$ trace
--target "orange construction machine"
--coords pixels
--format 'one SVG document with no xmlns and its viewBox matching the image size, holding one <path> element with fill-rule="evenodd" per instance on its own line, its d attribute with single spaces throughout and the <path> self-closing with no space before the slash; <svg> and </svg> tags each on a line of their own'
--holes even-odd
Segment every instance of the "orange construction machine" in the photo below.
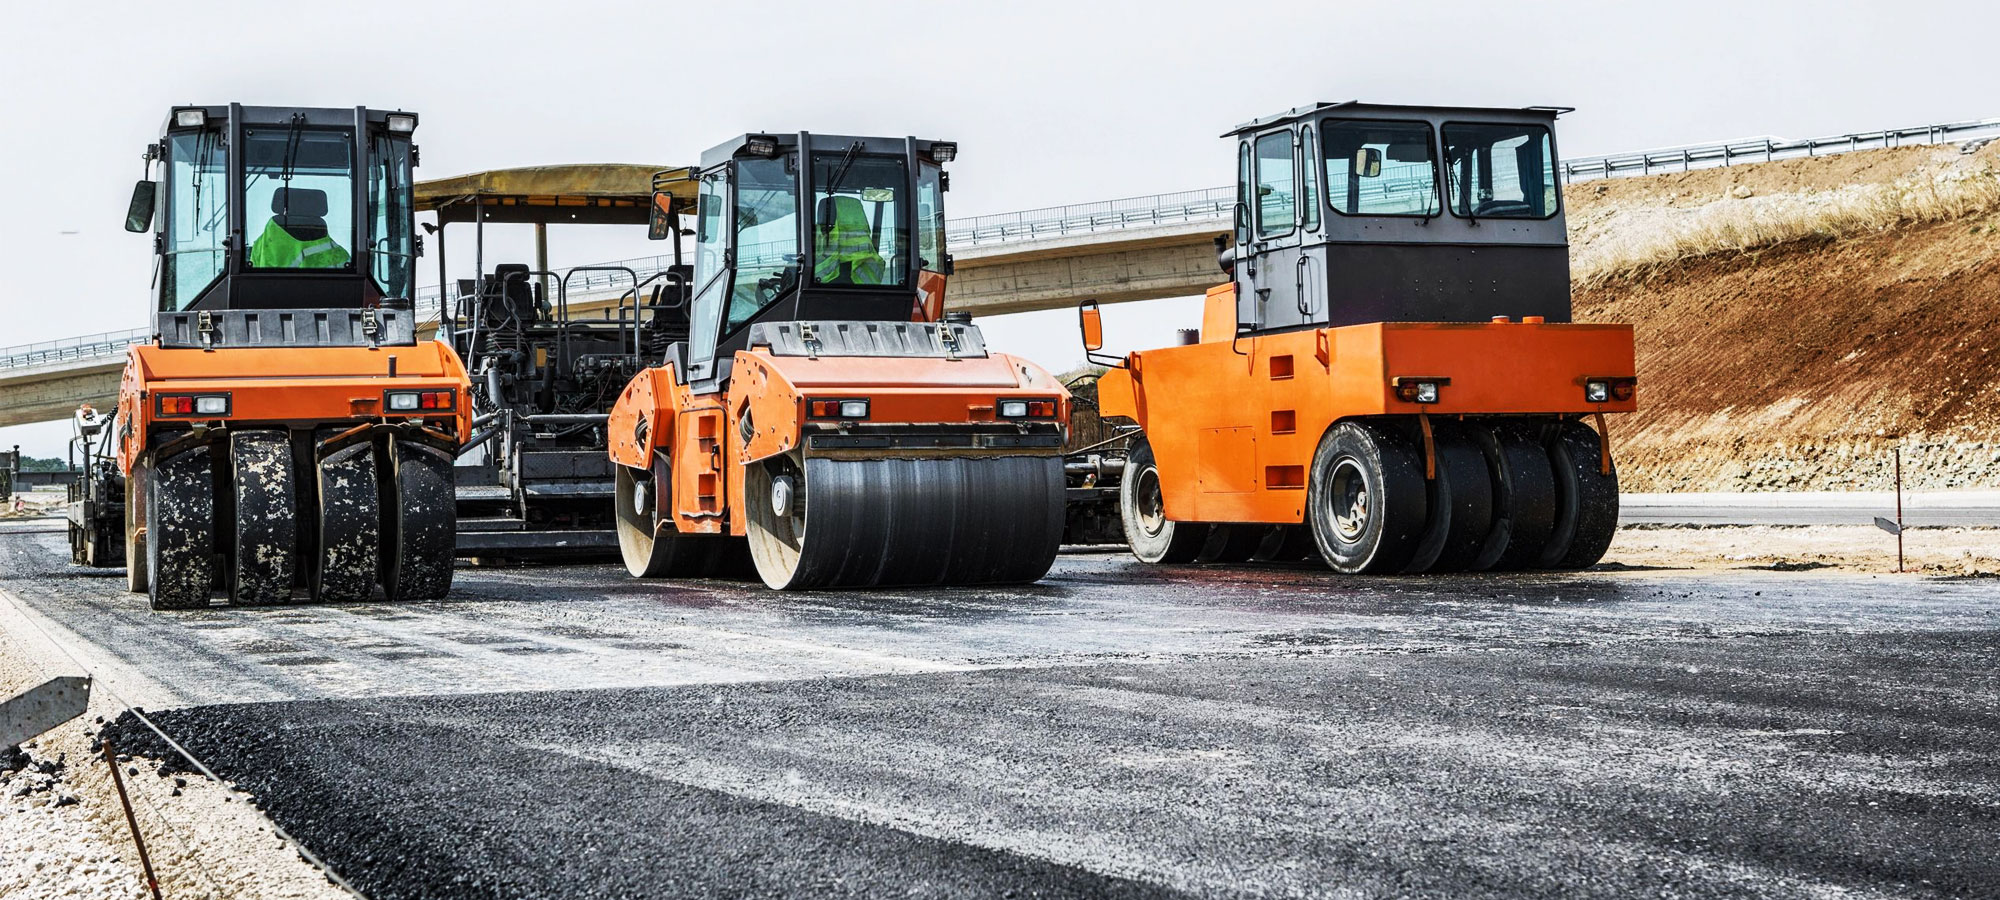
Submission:
<svg viewBox="0 0 2000 900">
<path fill-rule="evenodd" d="M 1208 291 L 1199 342 L 1129 354 L 1098 382 L 1102 414 L 1130 417 L 1141 425 L 1121 485 L 1121 513 L 1132 552 L 1146 563 L 1320 557 L 1341 573 L 1373 573 L 1586 567 L 1601 559 L 1615 530 L 1619 500 L 1603 415 L 1634 410 L 1634 342 L 1630 325 L 1571 323 L 1568 256 L 1553 129 L 1560 108 L 1474 109 L 1339 103 L 1304 107 L 1235 128 L 1238 180 L 1233 246 L 1218 238 L 1219 259 L 1232 282 Z M 1101 349 L 1103 332 L 1093 303 L 1082 309 L 1086 348 Z"/>
<path fill-rule="evenodd" d="M 1052 564 L 1064 528 L 1063 436 L 1070 398 L 1061 384 L 1033 363 L 988 351 L 976 326 L 942 310 L 950 259 L 945 251 L 943 194 L 957 145 L 943 141 L 798 133 L 745 135 L 705 152 L 699 170 L 663 174 L 656 185 L 654 237 L 679 237 L 674 184 L 692 178 L 698 189 L 688 337 L 667 348 L 665 363 L 640 372 L 614 404 L 608 425 L 620 543 L 628 570 L 642 578 L 703 573 L 746 549 L 764 581 L 774 589 L 1027 582 L 1041 578 Z"/>
<path fill-rule="evenodd" d="M 163 178 L 139 183 L 126 225 L 144 232 L 158 217 L 154 340 L 130 349 L 112 432 L 116 477 L 124 480 L 125 554 L 131 590 L 149 592 L 154 609 L 202 608 L 218 590 L 239 604 L 286 603 L 300 593 L 319 601 L 366 600 L 380 584 L 390 599 L 436 599 L 451 586 L 454 539 L 453 457 L 469 429 L 469 378 L 447 344 L 417 340 L 410 299 L 416 243 L 411 198 L 415 114 L 369 110 L 229 106 L 175 107 L 146 159 L 163 167 Z"/>
</svg>

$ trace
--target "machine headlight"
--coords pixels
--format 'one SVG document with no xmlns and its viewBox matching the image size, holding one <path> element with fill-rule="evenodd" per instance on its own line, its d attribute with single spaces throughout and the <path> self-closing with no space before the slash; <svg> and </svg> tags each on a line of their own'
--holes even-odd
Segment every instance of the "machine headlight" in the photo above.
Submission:
<svg viewBox="0 0 2000 900">
<path fill-rule="evenodd" d="M 1585 386 L 1586 401 L 1594 403 L 1600 403 L 1608 401 L 1610 393 L 1609 383 L 1604 381 L 1588 381 Z"/>
<path fill-rule="evenodd" d="M 1420 403 L 1436 403 L 1438 399 L 1438 386 L 1436 382 L 1417 382 L 1414 400 Z"/>
<path fill-rule="evenodd" d="M 950 163 L 955 159 L 957 148 L 956 142 L 934 142 L 931 147 L 931 156 L 939 163 Z"/>
<path fill-rule="evenodd" d="M 163 394 L 158 396 L 156 409 L 160 416 L 228 416 L 230 409 L 230 396 L 225 393 L 206 395 L 185 395 Z"/>
<path fill-rule="evenodd" d="M 809 417 L 817 419 L 866 419 L 870 411 L 870 401 L 866 399 L 817 399 L 809 401 L 808 407 Z"/>
<path fill-rule="evenodd" d="M 206 111 L 197 107 L 192 109 L 179 109 L 174 112 L 174 123 L 177 128 L 196 128 L 203 127 L 206 122 Z"/>
<path fill-rule="evenodd" d="M 1416 377 L 1404 376 L 1393 379 L 1391 383 L 1397 398 L 1402 401 L 1425 404 L 1434 404 L 1439 402 L 1441 388 L 1451 383 L 1447 377 Z"/>
<path fill-rule="evenodd" d="M 228 410 L 228 398 L 223 396 L 200 396 L 195 398 L 194 410 L 197 414 L 206 415 L 225 415 Z"/>
<path fill-rule="evenodd" d="M 1010 419 L 1023 418 L 1054 418 L 1056 414 L 1057 401 L 1053 399 L 1041 399 L 1026 398 L 1022 399 L 1000 399 L 996 405 L 997 417 Z"/>
<path fill-rule="evenodd" d="M 1000 402 L 998 409 L 999 415 L 1004 418 L 1018 418 L 1027 416 L 1027 402 L 1023 400 L 1008 400 Z"/>
<path fill-rule="evenodd" d="M 751 155 L 767 158 L 776 155 L 778 148 L 778 143 L 775 137 L 768 135 L 751 135 L 746 138 L 744 150 Z"/>
<path fill-rule="evenodd" d="M 419 409 L 421 405 L 421 399 L 418 392 L 392 392 L 387 395 L 387 408 L 392 411 L 414 411 Z"/>
<path fill-rule="evenodd" d="M 387 130 L 393 133 L 401 133 L 405 134 L 413 132 L 416 125 L 416 117 L 408 114 L 388 114 L 386 118 Z"/>
</svg>

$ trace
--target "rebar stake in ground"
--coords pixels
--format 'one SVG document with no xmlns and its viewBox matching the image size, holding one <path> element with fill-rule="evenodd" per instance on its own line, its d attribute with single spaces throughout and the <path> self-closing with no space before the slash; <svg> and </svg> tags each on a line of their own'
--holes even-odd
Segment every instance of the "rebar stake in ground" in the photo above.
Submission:
<svg viewBox="0 0 2000 900">
<path fill-rule="evenodd" d="M 101 739 L 103 755 L 110 770 L 111 778 L 119 798 L 142 865 L 148 888 L 154 900 L 161 900 L 161 893 L 131 805 L 122 778 L 111 742 L 107 736 Z"/>
</svg>

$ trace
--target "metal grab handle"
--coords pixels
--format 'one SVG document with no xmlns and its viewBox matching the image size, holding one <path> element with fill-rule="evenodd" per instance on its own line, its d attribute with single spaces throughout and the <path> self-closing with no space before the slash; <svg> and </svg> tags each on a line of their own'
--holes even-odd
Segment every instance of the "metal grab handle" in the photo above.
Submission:
<svg viewBox="0 0 2000 900">
<path fill-rule="evenodd" d="M 1304 255 L 1302 247 L 1301 254 L 1295 262 L 1295 306 L 1302 317 L 1309 317 L 1312 312 L 1312 305 L 1305 291 L 1306 278 L 1305 274 L 1310 262 L 1310 257 Z"/>
</svg>

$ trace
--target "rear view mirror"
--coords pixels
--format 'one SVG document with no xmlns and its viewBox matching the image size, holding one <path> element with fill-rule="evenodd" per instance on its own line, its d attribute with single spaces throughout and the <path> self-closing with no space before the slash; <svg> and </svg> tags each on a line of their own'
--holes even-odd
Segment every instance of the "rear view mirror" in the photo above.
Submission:
<svg viewBox="0 0 2000 900">
<path fill-rule="evenodd" d="M 673 236 L 676 225 L 676 212 L 674 206 L 674 197 L 671 193 L 663 191 L 654 191 L 649 214 L 648 239 L 654 241 L 665 240 Z"/>
<path fill-rule="evenodd" d="M 141 180 L 135 186 L 129 203 L 125 227 L 128 232 L 141 233 L 150 230 L 155 211 L 157 192 L 157 183 L 149 180 Z"/>
<path fill-rule="evenodd" d="M 1095 301 L 1086 301 L 1079 307 L 1080 323 L 1083 344 L 1086 352 L 1094 352 L 1102 349 L 1104 344 L 1101 314 Z"/>
<path fill-rule="evenodd" d="M 1381 150 L 1371 147 L 1362 147 L 1357 152 L 1355 158 L 1355 170 L 1359 176 L 1371 178 L 1381 175 L 1383 156 Z"/>
</svg>

